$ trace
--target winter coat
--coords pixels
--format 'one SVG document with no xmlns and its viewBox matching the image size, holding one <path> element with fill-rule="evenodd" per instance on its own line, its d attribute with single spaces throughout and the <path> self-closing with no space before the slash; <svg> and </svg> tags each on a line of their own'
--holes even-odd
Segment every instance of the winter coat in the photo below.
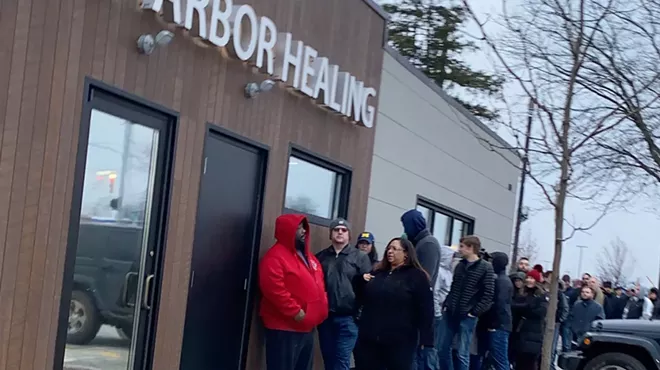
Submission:
<svg viewBox="0 0 660 370">
<path fill-rule="evenodd" d="M 478 317 L 488 311 L 493 303 L 494 287 L 494 274 L 492 265 L 481 258 L 471 263 L 464 259 L 455 268 L 454 274 L 450 291 L 443 305 L 443 314 L 447 314 L 456 318 L 461 318 L 469 314 Z"/>
<path fill-rule="evenodd" d="M 514 320 L 517 324 L 512 335 L 511 345 L 515 352 L 541 355 L 542 349 L 543 337 L 545 326 L 545 319 L 549 303 L 549 297 L 546 291 L 539 286 L 531 288 L 524 287 L 522 294 L 516 297 L 512 304 L 512 311 Z"/>
<path fill-rule="evenodd" d="M 275 237 L 277 241 L 266 253 L 259 264 L 259 285 L 263 296 L 260 305 L 260 313 L 265 327 L 271 329 L 298 332 L 310 332 L 328 317 L 328 304 L 325 289 L 323 273 L 319 261 L 310 253 L 309 242 L 309 229 L 304 215 L 288 214 L 277 218 L 275 228 Z M 299 255 L 296 249 L 296 230 L 303 220 L 307 232 L 305 240 L 304 252 L 307 262 Z M 304 318 L 298 322 L 294 319 L 299 313 L 301 309 L 305 312 Z"/>
<path fill-rule="evenodd" d="M 558 302 L 555 321 L 557 323 L 562 323 L 568 319 L 571 310 L 568 304 L 568 299 L 564 293 L 558 290 Z"/>
<path fill-rule="evenodd" d="M 616 294 L 607 294 L 605 298 L 604 312 L 605 312 L 606 319 L 622 319 L 624 310 L 626 306 L 628 300 L 628 296 L 624 294 L 620 296 L 616 296 Z"/>
<path fill-rule="evenodd" d="M 623 315 L 623 319 L 640 319 L 649 320 L 652 318 L 653 310 L 653 304 L 648 297 L 630 297 L 624 309 Z"/>
<path fill-rule="evenodd" d="M 512 282 L 506 274 L 505 270 L 508 263 L 508 256 L 504 253 L 495 251 L 492 255 L 492 262 L 495 278 L 495 285 L 493 303 L 490 309 L 479 319 L 480 327 L 482 326 L 486 329 L 490 329 L 503 330 L 511 332 L 512 328 L 512 317 L 511 306 L 514 288 Z"/>
<path fill-rule="evenodd" d="M 346 245 L 338 255 L 335 251 L 334 247 L 330 246 L 316 254 L 316 257 L 319 261 L 323 269 L 330 313 L 338 315 L 356 315 L 359 308 L 356 302 L 355 294 L 353 288 L 353 282 L 356 276 L 361 276 L 372 270 L 372 264 L 368 256 L 350 245 Z"/>
<path fill-rule="evenodd" d="M 362 306 L 361 316 L 359 322 L 359 333 L 360 337 L 387 344 L 405 344 L 417 341 L 418 336 L 421 345 L 434 346 L 434 326 L 433 295 L 426 273 L 412 266 L 407 265 L 391 271 L 376 270 L 372 272 L 373 278 L 368 282 L 359 276 L 355 281 L 355 286 L 359 302 Z"/>
<path fill-rule="evenodd" d="M 434 295 L 434 311 L 436 318 L 442 315 L 442 306 L 450 290 L 453 278 L 452 265 L 453 257 L 455 253 L 452 249 L 446 246 L 442 246 L 440 249 L 440 257 L 441 256 L 436 280 L 433 291 Z"/>
<path fill-rule="evenodd" d="M 416 210 L 410 210 L 403 214 L 401 218 L 405 233 L 414 246 L 417 257 L 423 269 L 429 274 L 431 287 L 435 287 L 441 256 L 440 245 L 437 239 L 431 234 L 426 225 L 426 221 L 421 213 Z"/>
<path fill-rule="evenodd" d="M 593 321 L 605 319 L 605 313 L 602 306 L 595 301 L 591 299 L 587 301 L 580 300 L 575 303 L 571 310 L 571 313 L 569 319 L 571 329 L 575 338 L 579 339 L 583 334 L 589 330 Z"/>
</svg>

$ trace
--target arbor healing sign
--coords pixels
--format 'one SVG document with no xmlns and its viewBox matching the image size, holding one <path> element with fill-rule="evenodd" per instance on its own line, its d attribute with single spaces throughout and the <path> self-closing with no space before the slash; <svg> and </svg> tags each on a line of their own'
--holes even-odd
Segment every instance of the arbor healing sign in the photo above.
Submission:
<svg viewBox="0 0 660 370">
<path fill-rule="evenodd" d="M 277 28 L 272 20 L 264 16 L 259 17 L 250 5 L 233 4 L 233 0 L 143 0 L 140 7 L 162 14 L 169 21 L 186 29 L 212 46 L 228 50 L 231 55 L 238 59 L 252 64 L 275 79 L 280 81 L 314 99 L 320 104 L 371 129 L 375 116 L 375 107 L 369 103 L 370 97 L 375 98 L 377 93 L 374 87 L 364 87 L 364 83 L 349 73 L 340 70 L 339 66 L 330 63 L 327 57 L 319 56 L 317 51 L 309 45 L 304 45 L 302 41 L 294 40 L 291 34 L 286 32 L 278 33 Z"/>
</svg>

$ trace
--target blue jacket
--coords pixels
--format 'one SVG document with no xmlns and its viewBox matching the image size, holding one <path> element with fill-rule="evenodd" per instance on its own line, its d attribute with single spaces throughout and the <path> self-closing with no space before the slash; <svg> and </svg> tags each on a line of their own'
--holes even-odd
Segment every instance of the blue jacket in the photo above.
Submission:
<svg viewBox="0 0 660 370">
<path fill-rule="evenodd" d="M 583 334 L 589 330 L 593 321 L 605 319 L 605 314 L 602 306 L 597 302 L 592 299 L 587 301 L 580 300 L 575 303 L 570 313 L 569 320 L 571 329 L 575 337 L 579 339 Z"/>
</svg>

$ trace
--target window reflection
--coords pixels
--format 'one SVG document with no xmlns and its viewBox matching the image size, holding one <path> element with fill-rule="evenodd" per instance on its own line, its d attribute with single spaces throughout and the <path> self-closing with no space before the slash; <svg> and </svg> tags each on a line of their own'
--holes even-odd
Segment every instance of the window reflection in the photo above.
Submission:
<svg viewBox="0 0 660 370">
<path fill-rule="evenodd" d="M 336 172 L 293 156 L 289 157 L 287 184 L 285 194 L 285 208 L 312 215 L 324 218 L 332 219 L 338 216 L 341 193 L 341 187 L 343 178 L 342 174 Z"/>
<path fill-rule="evenodd" d="M 70 304 L 66 346 L 64 360 L 64 368 L 118 370 L 124 370 L 132 367 L 131 350 L 136 333 L 134 329 L 139 305 L 141 263 L 144 257 L 148 215 L 154 183 L 158 131 L 94 109 L 91 114 L 76 255 L 73 274 L 74 282 Z"/>
<path fill-rule="evenodd" d="M 449 226 L 451 223 L 451 219 L 447 216 L 443 214 L 436 212 L 434 217 L 433 232 L 434 236 L 444 245 L 450 245 L 449 241 L 450 231 Z"/>
</svg>

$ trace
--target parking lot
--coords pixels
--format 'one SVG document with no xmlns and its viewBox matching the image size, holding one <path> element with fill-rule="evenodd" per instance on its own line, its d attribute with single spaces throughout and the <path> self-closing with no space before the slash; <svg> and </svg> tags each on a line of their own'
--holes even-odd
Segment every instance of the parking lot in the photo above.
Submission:
<svg viewBox="0 0 660 370">
<path fill-rule="evenodd" d="M 129 354 L 130 340 L 122 338 L 117 332 L 114 327 L 103 325 L 96 338 L 88 345 L 83 346 L 73 345 L 67 345 L 65 355 L 63 370 L 126 370 L 128 366 Z"/>
</svg>

